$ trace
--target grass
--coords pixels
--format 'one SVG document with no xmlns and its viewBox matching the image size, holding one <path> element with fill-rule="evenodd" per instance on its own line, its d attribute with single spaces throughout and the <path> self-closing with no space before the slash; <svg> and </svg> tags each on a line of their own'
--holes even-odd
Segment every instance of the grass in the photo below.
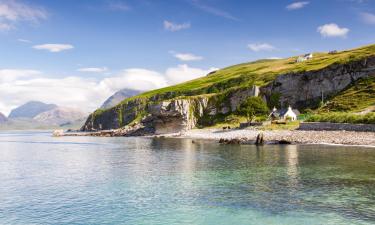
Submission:
<svg viewBox="0 0 375 225">
<path fill-rule="evenodd" d="M 348 113 L 326 113 L 322 114 L 319 114 L 311 116 L 304 121 L 309 122 L 323 122 L 342 123 L 365 124 L 375 124 L 375 113 L 360 114 Z"/>
<path fill-rule="evenodd" d="M 294 130 L 298 128 L 300 123 L 300 121 L 290 121 L 292 122 L 288 122 L 285 124 L 273 124 L 265 125 L 261 127 L 260 126 L 260 130 Z"/>
<path fill-rule="evenodd" d="M 312 71 L 321 69 L 336 63 L 343 64 L 348 62 L 362 59 L 371 55 L 375 55 L 375 45 L 371 45 L 360 48 L 338 52 L 337 54 L 319 53 L 314 53 L 314 59 L 299 63 L 295 62 L 296 57 L 292 57 L 284 59 L 270 60 L 259 60 L 254 62 L 246 63 L 228 67 L 217 71 L 207 76 L 172 86 L 143 93 L 128 99 L 126 101 L 137 98 L 148 98 L 157 95 L 161 95 L 167 93 L 176 93 L 177 96 L 186 96 L 209 93 L 220 92 L 232 87 L 239 87 L 248 86 L 254 84 L 260 86 L 262 86 L 274 80 L 277 75 L 288 73 L 295 73 L 305 71 Z"/>
<path fill-rule="evenodd" d="M 314 59 L 303 62 L 295 63 L 296 57 L 292 57 L 283 59 L 271 60 L 260 60 L 252 62 L 235 65 L 216 71 L 204 77 L 193 80 L 176 85 L 146 92 L 141 94 L 124 100 L 116 108 L 135 100 L 148 103 L 177 98 L 193 98 L 201 95 L 212 96 L 227 96 L 226 94 L 241 88 L 251 87 L 253 85 L 263 86 L 273 81 L 279 74 L 294 73 L 319 70 L 334 64 L 344 64 L 352 61 L 356 61 L 375 54 L 375 45 L 370 45 L 355 49 L 342 51 L 335 54 L 321 53 L 314 53 Z M 373 102 L 373 98 L 365 90 L 374 91 L 373 80 L 372 84 L 369 88 L 365 87 L 362 91 L 356 90 L 347 90 L 347 96 L 354 96 L 358 97 L 352 107 L 349 100 L 345 97 L 333 99 L 333 102 L 337 102 L 342 105 L 350 105 L 349 111 L 354 111 L 365 107 L 366 101 L 360 100 L 360 96 L 369 99 Z M 99 116 L 106 111 L 98 110 L 93 115 L 94 118 Z M 226 122 L 219 119 L 217 123 Z M 329 108 L 329 111 L 334 111 L 333 108 Z"/>
<path fill-rule="evenodd" d="M 364 110 L 372 106 L 375 106 L 375 77 L 370 77 L 372 78 L 362 79 L 358 81 L 354 84 L 349 87 L 345 90 L 341 92 L 336 96 L 329 100 L 323 107 L 318 110 L 319 113 L 338 112 L 359 112 Z"/>
</svg>

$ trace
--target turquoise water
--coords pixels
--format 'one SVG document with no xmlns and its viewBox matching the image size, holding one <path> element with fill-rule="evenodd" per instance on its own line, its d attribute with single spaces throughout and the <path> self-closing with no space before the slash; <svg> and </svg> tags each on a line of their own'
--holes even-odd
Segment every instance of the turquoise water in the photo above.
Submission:
<svg viewBox="0 0 375 225">
<path fill-rule="evenodd" d="M 49 133 L 37 132 L 1 132 L 0 137 L 0 224 L 192 224 L 268 224 L 299 224 L 375 224 L 375 149 L 331 146 L 266 146 L 258 148 L 254 146 L 223 146 L 211 142 L 182 139 L 68 137 L 52 138 Z"/>
</svg>

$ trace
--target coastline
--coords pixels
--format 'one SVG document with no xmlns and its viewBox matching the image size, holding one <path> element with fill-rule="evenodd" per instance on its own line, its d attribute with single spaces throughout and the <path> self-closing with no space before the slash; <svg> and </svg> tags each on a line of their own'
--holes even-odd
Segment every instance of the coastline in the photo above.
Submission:
<svg viewBox="0 0 375 225">
<path fill-rule="evenodd" d="M 367 147 L 375 147 L 375 132 L 338 131 L 316 131 L 294 130 L 268 130 L 264 131 L 252 129 L 235 129 L 231 130 L 207 129 L 193 129 L 181 134 L 180 137 L 198 139 L 205 139 L 221 141 L 225 143 L 251 144 L 255 144 L 258 134 L 262 133 L 263 135 L 265 144 L 313 144 L 336 145 L 358 146 Z"/>
<path fill-rule="evenodd" d="M 375 148 L 375 132 L 342 131 L 335 131 L 291 130 L 271 130 L 243 129 L 221 130 L 223 129 L 194 129 L 183 132 L 157 135 L 145 135 L 145 137 L 155 137 L 178 138 L 186 138 L 217 141 L 224 144 L 255 144 L 258 135 L 263 134 L 264 144 L 312 144 L 335 145 L 340 145 L 366 147 L 371 147 Z M 53 131 L 53 137 L 68 136 L 84 136 L 107 137 L 132 136 L 138 136 L 136 135 L 128 135 L 123 133 L 118 130 L 105 130 L 107 131 L 87 132 L 71 132 Z"/>
</svg>

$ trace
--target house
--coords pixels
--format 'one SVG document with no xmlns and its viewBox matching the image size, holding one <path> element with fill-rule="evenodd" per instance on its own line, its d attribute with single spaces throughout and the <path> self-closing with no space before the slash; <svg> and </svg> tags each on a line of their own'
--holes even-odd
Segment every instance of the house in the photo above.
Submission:
<svg viewBox="0 0 375 225">
<path fill-rule="evenodd" d="M 311 53 L 307 53 L 309 54 L 305 54 L 304 56 L 299 56 L 296 61 L 297 62 L 301 62 L 312 59 L 313 58 L 313 54 Z"/>
<path fill-rule="evenodd" d="M 306 60 L 312 59 L 313 58 L 313 54 L 311 53 L 307 53 L 309 54 L 305 54 L 304 57 Z"/>
<path fill-rule="evenodd" d="M 294 109 L 290 106 L 286 109 L 277 110 L 275 106 L 269 116 L 270 119 L 271 117 L 271 120 L 277 120 L 279 119 L 284 120 L 288 120 L 293 121 L 297 120 L 297 116 L 301 113 L 298 110 Z"/>
<path fill-rule="evenodd" d="M 329 51 L 329 54 L 336 54 L 337 52 L 337 50 L 333 50 Z"/>
</svg>

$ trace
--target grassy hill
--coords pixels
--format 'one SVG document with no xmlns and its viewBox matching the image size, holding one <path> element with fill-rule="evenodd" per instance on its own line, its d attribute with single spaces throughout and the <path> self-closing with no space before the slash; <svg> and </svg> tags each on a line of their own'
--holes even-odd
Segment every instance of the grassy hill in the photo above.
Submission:
<svg viewBox="0 0 375 225">
<path fill-rule="evenodd" d="M 341 68 L 335 76 L 340 76 L 341 69 L 346 70 L 354 71 L 358 68 L 358 64 L 362 65 L 363 61 L 370 57 L 375 56 L 375 44 L 362 47 L 338 52 L 334 54 L 324 53 L 314 53 L 313 59 L 302 62 L 296 62 L 297 56 L 283 59 L 271 60 L 260 60 L 231 66 L 211 73 L 206 76 L 176 85 L 150 91 L 126 99 L 114 107 L 106 110 L 98 109 L 90 116 L 87 122 L 90 126 L 99 127 L 106 125 L 107 129 L 119 127 L 138 121 L 144 116 L 148 114 L 148 105 L 166 100 L 176 99 L 197 99 L 202 97 L 206 97 L 212 100 L 217 107 L 228 106 L 230 96 L 237 95 L 241 90 L 245 90 L 254 85 L 263 87 L 273 82 L 279 76 L 284 74 L 301 75 L 300 81 L 304 75 L 314 73 L 315 82 L 317 82 L 317 74 L 331 75 L 331 69 L 325 70 L 333 65 L 338 65 L 331 68 Z M 315 109 L 318 105 L 315 101 L 320 99 L 309 99 L 310 103 L 301 108 L 302 110 L 309 107 L 319 111 L 316 112 L 335 111 L 344 111 L 351 112 L 361 110 L 374 104 L 374 79 L 368 79 L 366 80 L 361 80 L 342 91 L 338 92 L 334 90 L 335 96 L 329 96 L 330 103 L 319 109 Z M 216 121 L 217 117 L 223 120 L 233 113 L 225 113 L 212 116 L 205 115 L 201 120 L 205 118 L 209 121 Z M 290 87 L 294 89 L 294 96 L 298 95 L 298 85 Z M 300 85 L 308 84 L 310 75 Z M 279 93 L 272 93 L 269 100 L 272 102 L 273 95 L 278 96 Z M 310 92 L 305 90 L 304 95 Z M 356 100 L 350 101 L 353 97 Z M 330 79 L 333 77 L 326 77 Z"/>
<path fill-rule="evenodd" d="M 172 86 L 146 92 L 125 100 L 126 101 L 138 98 L 148 98 L 157 95 L 165 95 L 170 94 L 170 97 L 183 96 L 190 96 L 202 94 L 218 93 L 229 90 L 227 88 L 238 88 L 255 84 L 255 85 L 262 86 L 274 80 L 277 75 L 288 73 L 318 70 L 336 63 L 343 64 L 352 61 L 358 60 L 375 54 L 375 44 L 363 47 L 339 52 L 335 54 L 321 53 L 314 53 L 314 59 L 303 62 L 297 63 L 295 57 L 273 60 L 260 60 L 253 62 L 240 64 L 221 69 L 204 77 Z"/>
<path fill-rule="evenodd" d="M 375 76 L 367 79 L 362 79 L 358 81 L 349 87 L 345 90 L 341 92 L 336 96 L 330 99 L 328 103 L 318 110 L 319 113 L 336 112 L 360 112 L 367 109 L 371 108 L 375 106 Z"/>
</svg>

